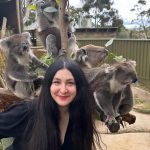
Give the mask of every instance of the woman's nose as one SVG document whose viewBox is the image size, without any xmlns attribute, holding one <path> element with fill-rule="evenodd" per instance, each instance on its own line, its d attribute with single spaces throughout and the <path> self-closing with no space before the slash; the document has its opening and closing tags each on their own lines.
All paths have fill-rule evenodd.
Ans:
<svg viewBox="0 0 150 150">
<path fill-rule="evenodd" d="M 60 88 L 60 92 L 62 93 L 66 93 L 67 92 L 67 88 L 65 84 L 62 84 Z"/>
</svg>

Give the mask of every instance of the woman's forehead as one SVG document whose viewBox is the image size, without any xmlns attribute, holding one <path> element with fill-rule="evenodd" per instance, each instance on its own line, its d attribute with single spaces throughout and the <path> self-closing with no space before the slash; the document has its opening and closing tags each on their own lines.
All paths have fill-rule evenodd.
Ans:
<svg viewBox="0 0 150 150">
<path fill-rule="evenodd" d="M 64 68 L 59 70 L 58 70 L 54 76 L 54 79 L 58 78 L 59 79 L 74 79 L 74 77 L 70 71 L 68 69 Z"/>
</svg>

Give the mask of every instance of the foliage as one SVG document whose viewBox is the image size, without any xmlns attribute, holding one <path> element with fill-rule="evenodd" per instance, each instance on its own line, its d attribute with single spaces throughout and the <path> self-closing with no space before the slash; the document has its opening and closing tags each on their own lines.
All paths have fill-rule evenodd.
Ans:
<svg viewBox="0 0 150 150">
<path fill-rule="evenodd" d="M 136 23 L 138 26 L 139 33 L 141 31 L 143 31 L 144 35 L 144 37 L 148 39 L 150 35 L 148 32 L 150 29 L 150 8 L 146 10 L 145 10 L 144 6 L 146 6 L 146 0 L 139 0 L 137 4 L 133 6 L 135 7 L 132 9 L 131 10 L 131 11 L 136 12 L 136 19 L 134 19 L 133 18 L 132 23 Z"/>
<path fill-rule="evenodd" d="M 127 38 L 125 39 L 130 38 L 130 31 L 125 28 L 126 27 L 121 27 L 117 35 L 117 38 Z"/>
<path fill-rule="evenodd" d="M 73 18 L 76 24 L 79 24 L 79 19 L 81 14 L 84 14 L 84 12 L 82 8 L 75 8 L 74 6 L 70 6 L 69 10 L 70 12 L 71 17 Z"/>
<path fill-rule="evenodd" d="M 92 20 L 93 26 L 91 27 L 105 27 L 103 26 L 112 27 L 118 27 L 119 31 L 123 25 L 123 21 L 119 16 L 118 11 L 116 9 L 112 8 L 112 4 L 114 4 L 109 0 L 83 0 L 81 1 L 85 3 L 84 4 L 82 8 L 76 8 L 72 6 L 70 8 L 71 15 L 75 20 L 76 24 L 80 24 L 79 23 L 80 18 L 84 19 L 89 18 Z"/>
<path fill-rule="evenodd" d="M 48 65 L 52 64 L 54 62 L 54 58 L 51 57 L 46 54 L 47 55 L 43 55 L 40 59 L 40 60 Z"/>
<path fill-rule="evenodd" d="M 29 8 L 31 10 L 35 11 L 36 9 L 36 5 L 32 4 L 30 4 L 26 7 Z"/>
<path fill-rule="evenodd" d="M 114 62 L 122 62 L 127 61 L 125 60 L 127 59 L 122 56 L 118 56 L 111 52 L 109 52 L 108 55 L 108 61 L 113 63 Z"/>
<path fill-rule="evenodd" d="M 28 26 L 35 22 L 36 21 L 35 17 L 36 19 L 36 15 L 35 12 L 31 11 L 29 15 L 28 20 L 23 24 L 26 26 Z"/>
<path fill-rule="evenodd" d="M 85 10 L 87 12 L 91 10 L 89 9 L 95 8 L 100 11 L 102 11 L 104 8 L 109 9 L 110 9 L 111 1 L 109 0 L 81 0 L 86 3 L 83 5 L 84 12 Z"/>
</svg>

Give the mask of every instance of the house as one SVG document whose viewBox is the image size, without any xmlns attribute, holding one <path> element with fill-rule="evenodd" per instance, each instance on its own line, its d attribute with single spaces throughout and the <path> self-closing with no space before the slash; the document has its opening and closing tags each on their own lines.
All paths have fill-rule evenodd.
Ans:
<svg viewBox="0 0 150 150">
<path fill-rule="evenodd" d="M 76 28 L 76 30 L 75 34 L 78 40 L 85 39 L 83 40 L 88 39 L 86 40 L 91 39 L 98 39 L 111 38 L 115 38 L 117 36 L 118 28 L 116 27 L 102 27 L 98 28 Z"/>
</svg>

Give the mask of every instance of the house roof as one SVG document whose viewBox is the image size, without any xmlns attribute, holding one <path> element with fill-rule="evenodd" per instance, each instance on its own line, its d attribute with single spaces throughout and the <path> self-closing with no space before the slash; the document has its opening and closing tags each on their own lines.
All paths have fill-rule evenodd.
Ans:
<svg viewBox="0 0 150 150">
<path fill-rule="evenodd" d="M 118 27 L 101 27 L 97 28 L 76 28 L 76 32 L 116 32 L 118 29 Z"/>
</svg>

